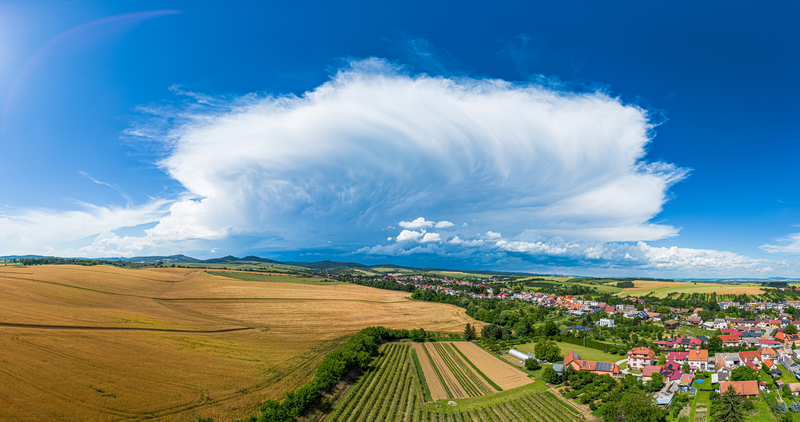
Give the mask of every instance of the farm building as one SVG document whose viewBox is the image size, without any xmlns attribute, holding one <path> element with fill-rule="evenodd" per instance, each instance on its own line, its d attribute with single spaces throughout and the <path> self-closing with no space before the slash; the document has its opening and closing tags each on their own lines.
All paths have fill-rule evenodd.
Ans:
<svg viewBox="0 0 800 422">
<path fill-rule="evenodd" d="M 514 349 L 510 349 L 508 353 L 515 357 L 524 361 L 532 357 L 527 354 Z"/>
<path fill-rule="evenodd" d="M 757 381 L 751 380 L 753 381 L 740 381 L 720 382 L 720 393 L 726 392 L 730 385 L 738 392 L 740 396 L 747 397 L 753 397 L 758 396 L 759 392 L 758 385 Z M 790 386 L 793 384 L 789 384 Z"/>
</svg>

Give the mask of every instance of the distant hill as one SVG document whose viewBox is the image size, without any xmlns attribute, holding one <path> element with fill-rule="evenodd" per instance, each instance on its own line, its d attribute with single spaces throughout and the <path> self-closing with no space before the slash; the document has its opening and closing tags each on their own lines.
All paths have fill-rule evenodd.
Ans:
<svg viewBox="0 0 800 422">
<path fill-rule="evenodd" d="M 326 260 L 325 261 L 313 262 L 303 262 L 289 261 L 283 262 L 284 264 L 318 270 L 347 269 L 347 268 L 367 270 L 371 267 L 360 263 L 341 262 Z"/>
</svg>

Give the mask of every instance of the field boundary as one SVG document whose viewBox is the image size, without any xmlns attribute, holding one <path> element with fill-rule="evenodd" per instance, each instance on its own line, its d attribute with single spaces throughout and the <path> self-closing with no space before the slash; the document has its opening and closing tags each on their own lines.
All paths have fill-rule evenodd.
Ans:
<svg viewBox="0 0 800 422">
<path fill-rule="evenodd" d="M 456 345 L 452 345 L 453 349 L 455 349 L 467 363 L 495 389 L 499 392 L 505 391 L 503 389 L 487 376 L 470 361 Z"/>
</svg>

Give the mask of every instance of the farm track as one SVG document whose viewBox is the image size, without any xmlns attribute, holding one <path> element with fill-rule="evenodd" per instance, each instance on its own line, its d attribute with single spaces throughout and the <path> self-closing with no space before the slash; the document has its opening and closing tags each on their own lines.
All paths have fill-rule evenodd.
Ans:
<svg viewBox="0 0 800 422">
<path fill-rule="evenodd" d="M 148 332 L 173 333 L 204 334 L 218 334 L 245 331 L 255 329 L 250 327 L 216 330 L 206 331 L 184 330 L 157 329 L 153 328 L 116 327 L 104 327 L 82 326 L 35 325 L 23 324 L 0 323 L 0 327 L 11 328 L 37 329 L 48 330 L 74 330 L 97 331 L 125 331 Z"/>
</svg>

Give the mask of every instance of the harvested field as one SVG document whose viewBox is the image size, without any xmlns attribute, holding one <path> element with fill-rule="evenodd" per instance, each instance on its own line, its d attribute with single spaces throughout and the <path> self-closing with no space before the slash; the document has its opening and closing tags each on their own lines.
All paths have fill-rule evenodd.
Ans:
<svg viewBox="0 0 800 422">
<path fill-rule="evenodd" d="M 449 397 L 442 384 L 425 352 L 425 345 L 421 343 L 414 343 L 413 347 L 416 352 L 425 377 L 425 379 L 430 390 L 433 401 L 450 398 Z"/>
<path fill-rule="evenodd" d="M 673 293 L 689 294 L 696 293 L 710 293 L 714 292 L 724 295 L 737 295 L 741 294 L 754 295 L 762 294 L 763 290 L 757 285 L 753 284 L 711 283 L 670 282 L 658 281 L 651 281 L 635 280 L 633 288 L 625 288 L 617 296 L 641 296 L 652 292 L 653 296 L 664 297 L 668 294 Z"/>
<path fill-rule="evenodd" d="M 501 389 L 506 390 L 515 388 L 534 382 L 525 373 L 496 358 L 473 343 L 463 342 L 454 342 L 450 344 L 459 350 L 482 372 L 497 384 Z"/>
<path fill-rule="evenodd" d="M 113 267 L 53 266 L 22 267 L 0 267 L 0 325 L 0 367 L 0 420 L 131 421 L 147 419 L 185 421 L 208 416 L 220 421 L 242 418 L 253 412 L 265 399 L 275 399 L 307 382 L 326 353 L 343 342 L 347 336 L 367 326 L 382 325 L 391 328 L 421 328 L 434 332 L 461 332 L 465 323 L 483 325 L 467 316 L 461 308 L 428 302 L 408 301 L 409 293 L 374 289 L 362 286 L 322 284 L 316 280 L 285 276 L 267 276 L 247 281 L 212 275 L 197 269 L 122 269 Z"/>
<path fill-rule="evenodd" d="M 461 387 L 461 386 L 451 370 L 447 366 L 435 349 L 433 344 L 429 343 L 426 346 L 429 359 L 431 359 L 431 363 L 437 368 L 448 388 L 451 393 L 451 398 L 464 398 L 468 397 Z"/>
</svg>

